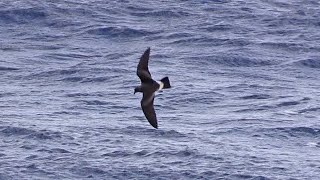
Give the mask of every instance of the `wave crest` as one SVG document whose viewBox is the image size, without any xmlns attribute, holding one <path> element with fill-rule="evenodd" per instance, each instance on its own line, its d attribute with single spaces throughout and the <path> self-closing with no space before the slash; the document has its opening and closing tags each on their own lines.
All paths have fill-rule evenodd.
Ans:
<svg viewBox="0 0 320 180">
<path fill-rule="evenodd" d="M 151 32 L 146 30 L 140 29 L 136 29 L 125 27 L 101 27 L 97 28 L 92 28 L 86 31 L 86 33 L 93 35 L 98 35 L 110 37 L 118 37 L 122 38 L 123 37 L 130 37 L 132 38 L 141 37 L 154 34 L 154 32 Z"/>
<path fill-rule="evenodd" d="M 37 8 L 23 8 L 25 9 L 20 9 L 4 10 L 0 11 L 0 22 L 2 21 L 6 23 L 26 23 L 33 22 L 46 19 L 48 15 L 44 10 Z"/>
<path fill-rule="evenodd" d="M 296 62 L 295 63 L 296 66 L 299 66 L 313 68 L 320 68 L 320 58 L 312 58 L 314 59 L 309 59 L 303 60 Z"/>
<path fill-rule="evenodd" d="M 287 137 L 303 137 L 307 136 L 316 137 L 320 136 L 320 128 L 306 127 L 300 126 L 302 127 L 287 127 L 269 128 L 263 129 L 261 130 L 264 134 L 274 136 L 279 136 L 279 137 L 284 135 Z"/>
<path fill-rule="evenodd" d="M 0 134 L 4 135 L 5 136 L 23 136 L 27 138 L 44 140 L 60 138 L 62 138 L 62 134 L 60 132 L 56 132 L 45 130 L 36 130 L 24 128 L 8 126 L 4 126 L 6 127 L 0 127 Z"/>
</svg>

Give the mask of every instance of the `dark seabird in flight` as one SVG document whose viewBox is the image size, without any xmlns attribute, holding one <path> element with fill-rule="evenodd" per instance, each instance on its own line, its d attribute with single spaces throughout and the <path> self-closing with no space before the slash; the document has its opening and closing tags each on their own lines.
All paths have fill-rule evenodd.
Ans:
<svg viewBox="0 0 320 180">
<path fill-rule="evenodd" d="M 141 57 L 137 68 L 137 74 L 141 81 L 141 85 L 135 88 L 134 90 L 134 94 L 137 92 L 142 92 L 143 96 L 141 102 L 141 106 L 145 116 L 149 122 L 154 128 L 158 128 L 158 126 L 156 114 L 154 108 L 154 102 L 155 92 L 159 91 L 162 89 L 170 88 L 171 86 L 168 77 L 165 77 L 158 82 L 152 79 L 151 75 L 148 68 L 148 64 L 150 53 L 150 48 L 148 48 Z"/>
</svg>

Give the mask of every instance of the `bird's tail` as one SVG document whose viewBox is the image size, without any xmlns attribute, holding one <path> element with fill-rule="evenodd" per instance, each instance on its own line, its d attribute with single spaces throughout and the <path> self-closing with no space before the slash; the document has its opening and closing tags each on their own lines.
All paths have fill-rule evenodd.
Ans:
<svg viewBox="0 0 320 180">
<path fill-rule="evenodd" d="M 163 84 L 164 84 L 163 89 L 171 88 L 170 82 L 168 77 L 165 77 L 160 80 Z"/>
</svg>

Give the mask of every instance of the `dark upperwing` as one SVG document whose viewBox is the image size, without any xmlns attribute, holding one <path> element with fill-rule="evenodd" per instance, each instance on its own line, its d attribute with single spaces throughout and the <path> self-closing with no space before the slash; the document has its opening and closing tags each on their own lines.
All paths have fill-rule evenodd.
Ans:
<svg viewBox="0 0 320 180">
<path fill-rule="evenodd" d="M 148 48 L 141 57 L 137 68 L 137 74 L 141 81 L 142 82 L 146 82 L 152 79 L 151 76 L 151 75 L 148 68 L 148 64 L 150 53 L 150 48 Z"/>
<path fill-rule="evenodd" d="M 153 102 L 154 104 L 154 93 L 143 93 L 143 97 L 141 101 L 141 106 L 143 111 L 145 115 L 145 116 L 149 122 L 154 128 L 158 128 L 156 113 L 155 112 Z"/>
</svg>

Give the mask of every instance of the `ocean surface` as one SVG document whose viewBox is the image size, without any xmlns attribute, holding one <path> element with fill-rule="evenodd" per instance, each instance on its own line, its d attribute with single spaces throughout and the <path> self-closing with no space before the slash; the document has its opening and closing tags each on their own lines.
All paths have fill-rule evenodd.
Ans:
<svg viewBox="0 0 320 180">
<path fill-rule="evenodd" d="M 236 0 L 165 0 L 156 1 L 128 0 L 1 0 L 0 5 L 0 180 L 47 179 L 247 179 L 253 180 L 296 179 L 320 179 L 320 2 L 316 0 L 258 0 L 254 1 Z M 135 86 L 141 83 L 135 72 L 139 58 L 148 47 L 152 47 L 149 68 L 153 78 L 157 80 L 168 75 L 173 87 L 157 94 L 155 101 L 159 129 L 152 128 L 144 116 L 140 106 L 141 94 L 133 94 Z"/>
</svg>

